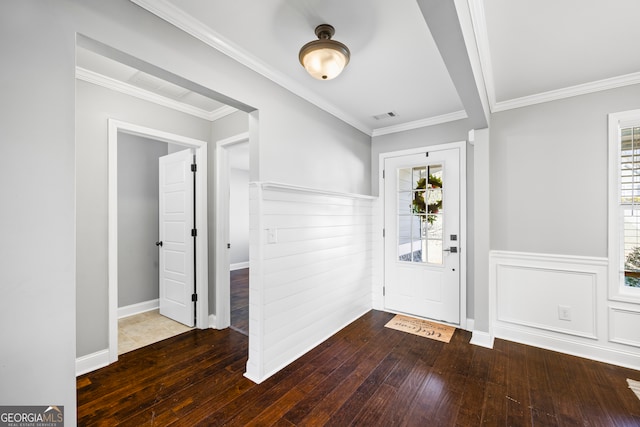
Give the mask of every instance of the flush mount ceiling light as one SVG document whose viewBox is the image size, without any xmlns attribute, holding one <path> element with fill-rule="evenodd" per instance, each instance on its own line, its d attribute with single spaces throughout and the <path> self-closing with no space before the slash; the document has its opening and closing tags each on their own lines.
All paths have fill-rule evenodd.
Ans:
<svg viewBox="0 0 640 427">
<path fill-rule="evenodd" d="M 350 51 L 344 44 L 331 39 L 335 32 L 334 26 L 323 24 L 316 27 L 315 33 L 319 40 L 312 41 L 304 45 L 299 52 L 299 58 L 300 62 L 311 76 L 320 80 L 329 80 L 337 77 L 348 63 L 350 58 Z"/>
</svg>

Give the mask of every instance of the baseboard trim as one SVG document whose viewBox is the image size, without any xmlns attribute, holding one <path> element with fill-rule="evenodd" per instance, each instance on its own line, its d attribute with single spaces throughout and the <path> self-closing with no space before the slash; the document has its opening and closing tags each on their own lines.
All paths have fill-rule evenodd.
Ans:
<svg viewBox="0 0 640 427">
<path fill-rule="evenodd" d="M 106 366 L 110 364 L 109 359 L 109 350 L 105 349 L 94 353 L 76 358 L 76 376 L 79 376 Z"/>
<path fill-rule="evenodd" d="M 210 314 L 208 317 L 208 328 L 216 329 L 216 317 L 214 314 Z"/>
<path fill-rule="evenodd" d="M 249 261 L 245 261 L 247 262 L 243 262 L 230 264 L 230 271 L 233 271 L 248 268 L 250 267 L 250 265 Z"/>
<path fill-rule="evenodd" d="M 474 324 L 474 319 L 469 319 L 469 317 L 466 321 L 466 326 L 465 330 L 472 332 L 473 332 L 475 323 Z"/>
<path fill-rule="evenodd" d="M 150 311 L 155 310 L 159 308 L 159 299 L 151 300 L 118 308 L 118 319 L 119 319 Z"/>
<path fill-rule="evenodd" d="M 243 375 L 243 376 L 256 384 L 260 384 L 261 382 L 265 380 L 266 379 L 261 379 L 252 375 L 249 371 L 248 368 L 247 370 Z"/>
<path fill-rule="evenodd" d="M 580 339 L 567 336 L 557 336 L 550 333 L 511 325 L 498 324 L 494 326 L 494 331 L 495 337 L 523 344 L 572 355 L 628 368 L 636 370 L 640 370 L 640 354 L 632 351 L 600 345 L 592 341 L 580 340 Z"/>
<path fill-rule="evenodd" d="M 292 363 L 328 339 L 336 333 L 355 321 L 370 311 L 372 308 L 368 308 L 352 317 L 348 321 L 344 322 L 337 328 L 333 331 L 317 339 L 317 341 L 286 361 L 281 363 L 276 367 L 260 377 L 257 365 L 252 364 L 250 358 L 247 362 L 246 371 L 243 376 L 257 384 L 260 384 Z"/>
<path fill-rule="evenodd" d="M 472 337 L 469 344 L 471 344 L 491 349 L 493 349 L 494 342 L 494 338 L 487 332 L 472 330 Z"/>
</svg>

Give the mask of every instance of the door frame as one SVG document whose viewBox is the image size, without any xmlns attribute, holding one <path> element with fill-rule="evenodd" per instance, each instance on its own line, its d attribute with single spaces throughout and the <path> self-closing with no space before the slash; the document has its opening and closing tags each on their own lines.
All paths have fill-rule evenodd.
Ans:
<svg viewBox="0 0 640 427">
<path fill-rule="evenodd" d="M 109 364 L 118 360 L 118 208 L 118 173 L 117 162 L 118 136 L 119 132 L 161 141 L 194 149 L 198 168 L 196 176 L 196 227 L 198 234 L 196 241 L 196 289 L 198 296 L 196 304 L 196 327 L 200 329 L 208 328 L 208 245 L 207 216 L 207 142 L 110 118 L 108 122 L 108 277 L 109 319 L 108 323 L 109 335 Z"/>
<path fill-rule="evenodd" d="M 224 329 L 230 326 L 231 321 L 230 294 L 230 254 L 227 246 L 230 238 L 230 213 L 229 208 L 230 202 L 229 191 L 222 191 L 230 186 L 228 155 L 228 150 L 231 146 L 249 141 L 249 132 L 244 132 L 221 140 L 216 141 L 216 171 L 215 190 L 216 212 L 215 229 L 216 235 L 215 242 L 215 317 L 213 323 L 214 329 Z"/>
<path fill-rule="evenodd" d="M 467 329 L 467 262 L 469 258 L 467 254 L 468 249 L 467 242 L 467 218 L 466 151 L 467 145 L 466 141 L 446 143 L 384 153 L 379 153 L 379 191 L 378 216 L 383 230 L 385 226 L 385 208 L 386 198 L 383 174 L 386 158 L 399 157 L 423 153 L 429 151 L 439 151 L 453 149 L 459 149 L 460 199 L 460 237 L 459 241 L 460 257 L 460 322 L 458 326 L 462 329 Z M 385 310 L 384 296 L 385 260 L 384 238 L 380 232 L 379 249 L 380 269 L 378 273 L 381 285 L 374 289 L 374 300 L 380 301 L 378 305 L 381 309 Z"/>
</svg>

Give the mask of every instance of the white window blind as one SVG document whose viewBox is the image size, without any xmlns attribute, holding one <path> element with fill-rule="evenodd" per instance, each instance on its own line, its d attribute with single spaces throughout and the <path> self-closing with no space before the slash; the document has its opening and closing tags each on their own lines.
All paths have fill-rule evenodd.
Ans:
<svg viewBox="0 0 640 427">
<path fill-rule="evenodd" d="M 622 244 L 624 257 L 625 285 L 632 287 L 640 287 L 640 125 L 620 128 L 620 170 L 620 215 L 623 219 L 623 240 Z"/>
</svg>

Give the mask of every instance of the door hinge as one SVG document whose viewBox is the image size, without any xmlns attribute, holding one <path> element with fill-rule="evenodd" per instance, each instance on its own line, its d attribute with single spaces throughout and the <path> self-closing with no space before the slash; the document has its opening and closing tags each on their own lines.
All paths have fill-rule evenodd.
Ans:
<svg viewBox="0 0 640 427">
<path fill-rule="evenodd" d="M 191 298 L 192 302 L 197 302 L 198 300 L 197 294 L 195 293 L 193 294 L 192 294 Z"/>
<path fill-rule="evenodd" d="M 197 170 L 197 166 L 194 162 L 194 164 L 191 164 L 191 170 L 192 172 L 196 172 Z"/>
<path fill-rule="evenodd" d="M 231 248 L 231 244 L 229 243 L 227 243 L 227 249 L 230 249 Z"/>
<path fill-rule="evenodd" d="M 386 287 L 383 286 L 383 296 L 385 296 L 386 292 Z"/>
<path fill-rule="evenodd" d="M 382 174 L 382 178 L 385 179 L 385 171 L 383 168 Z"/>
<path fill-rule="evenodd" d="M 191 230 L 191 236 L 193 237 L 197 237 L 197 228 L 196 230 L 195 228 Z"/>
<path fill-rule="evenodd" d="M 383 227 L 382 234 L 383 238 L 385 238 L 385 230 Z"/>
<path fill-rule="evenodd" d="M 425 157 L 429 157 L 429 152 L 426 152 L 425 155 Z"/>
</svg>

